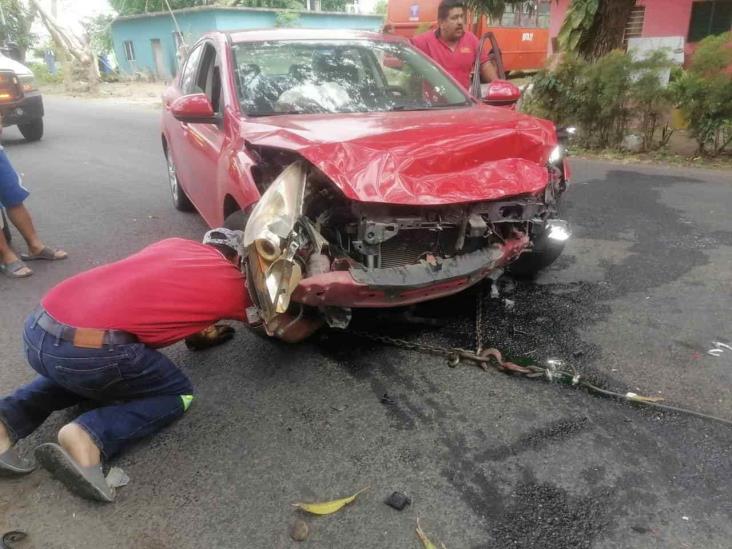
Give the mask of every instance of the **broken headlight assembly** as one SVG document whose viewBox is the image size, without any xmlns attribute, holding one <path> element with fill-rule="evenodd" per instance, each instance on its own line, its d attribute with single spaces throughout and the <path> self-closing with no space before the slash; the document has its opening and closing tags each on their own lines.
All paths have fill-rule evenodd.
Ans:
<svg viewBox="0 0 732 549">
<path fill-rule="evenodd" d="M 302 162 L 295 162 L 284 169 L 264 193 L 252 211 L 245 229 L 243 245 L 246 251 L 248 275 L 251 290 L 266 326 L 278 314 L 286 312 L 289 306 L 292 293 L 302 278 L 302 268 L 296 257 L 297 252 L 303 244 L 302 237 L 297 227 L 302 212 L 307 173 Z"/>
</svg>

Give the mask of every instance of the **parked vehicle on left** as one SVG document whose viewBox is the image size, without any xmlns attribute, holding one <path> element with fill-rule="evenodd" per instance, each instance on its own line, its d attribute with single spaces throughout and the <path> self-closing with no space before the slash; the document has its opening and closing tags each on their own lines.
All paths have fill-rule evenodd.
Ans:
<svg viewBox="0 0 732 549">
<path fill-rule="evenodd" d="M 33 73 L 28 67 L 0 53 L 0 111 L 3 127 L 17 125 L 20 132 L 27 141 L 36 141 L 42 138 L 44 130 L 43 121 L 44 111 L 42 95 L 37 87 Z"/>
</svg>

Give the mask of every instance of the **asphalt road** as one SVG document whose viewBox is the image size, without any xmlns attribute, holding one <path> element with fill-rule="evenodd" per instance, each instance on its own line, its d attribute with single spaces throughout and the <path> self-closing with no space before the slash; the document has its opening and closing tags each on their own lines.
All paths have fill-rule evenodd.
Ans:
<svg viewBox="0 0 732 549">
<path fill-rule="evenodd" d="M 74 497 L 42 470 L 16 480 L 0 479 L 0 530 L 21 529 L 31 534 L 25 548 L 292 548 L 287 527 L 300 516 L 291 503 L 344 497 L 368 486 L 355 503 L 331 517 L 307 517 L 310 547 L 418 548 L 414 530 L 418 518 L 430 538 L 450 548 L 729 548 L 732 535 L 732 426 L 642 409 L 555 384 L 514 378 L 464 365 L 450 369 L 442 359 L 331 334 L 295 347 L 257 338 L 241 327 L 235 339 L 224 347 L 194 355 L 179 344 L 166 350 L 196 382 L 199 397 L 183 419 L 113 462 L 132 478 L 113 505 L 99 505 Z M 504 299 L 485 299 L 488 320 L 483 341 L 518 359 L 562 358 L 605 387 L 666 398 L 668 402 L 732 419 L 732 352 L 709 356 L 714 341 L 732 342 L 732 175 L 728 172 L 616 165 L 576 160 L 574 182 L 567 197 L 566 216 L 574 223 L 575 235 L 562 258 L 535 283 L 502 282 Z M 21 355 L 21 322 L 49 287 L 70 275 L 123 256 L 161 238 L 176 235 L 199 239 L 205 228 L 199 216 L 174 211 L 168 195 L 155 110 L 145 108 L 47 98 L 46 137 L 39 143 L 25 144 L 15 129 L 5 130 L 2 143 L 33 194 L 28 204 L 45 239 L 70 251 L 68 261 L 35 265 L 35 276 L 19 282 L 0 277 L 0 393 L 6 393 L 34 376 Z M 473 344 L 473 294 L 421 308 L 418 313 L 444 321 L 441 329 L 399 325 L 370 314 L 358 320 L 369 329 L 420 341 L 467 346 Z M 53 437 L 56 429 L 77 411 L 55 413 L 39 431 L 20 444 L 24 452 Z M 413 504 L 399 513 L 382 502 L 395 489 L 410 495 Z"/>
</svg>

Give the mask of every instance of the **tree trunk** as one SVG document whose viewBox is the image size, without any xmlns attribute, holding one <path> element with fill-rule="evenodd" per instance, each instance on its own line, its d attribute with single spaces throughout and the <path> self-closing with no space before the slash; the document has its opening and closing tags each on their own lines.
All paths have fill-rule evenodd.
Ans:
<svg viewBox="0 0 732 549">
<path fill-rule="evenodd" d="M 626 25 L 632 9 L 635 5 L 636 0 L 601 0 L 590 31 L 586 33 L 578 46 L 579 53 L 587 59 L 592 60 L 603 56 L 615 49 L 622 47 Z"/>
<path fill-rule="evenodd" d="M 44 25 L 47 29 L 62 56 L 66 58 L 64 83 L 67 90 L 72 83 L 67 79 L 72 78 L 74 60 L 78 63 L 81 72 L 87 78 L 89 91 L 97 91 L 99 84 L 99 74 L 95 56 L 91 51 L 90 47 L 60 25 L 53 16 L 48 13 L 40 4 L 38 0 L 30 0 L 31 6 L 36 9 Z"/>
</svg>

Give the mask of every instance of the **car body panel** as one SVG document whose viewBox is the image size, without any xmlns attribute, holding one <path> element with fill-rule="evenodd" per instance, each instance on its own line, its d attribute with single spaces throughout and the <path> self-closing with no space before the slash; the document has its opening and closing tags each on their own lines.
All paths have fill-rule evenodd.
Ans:
<svg viewBox="0 0 732 549">
<path fill-rule="evenodd" d="M 296 151 L 320 169 L 352 200 L 394 204 L 435 205 L 487 200 L 540 191 L 547 183 L 546 159 L 556 140 L 553 125 L 544 121 L 498 108 L 474 104 L 469 106 L 442 110 L 358 114 L 275 116 L 243 122 L 242 135 L 249 143 Z"/>
<path fill-rule="evenodd" d="M 277 155 L 286 150 L 289 163 L 301 158 L 321 172 L 346 202 L 370 208 L 385 206 L 426 210 L 444 208 L 462 211 L 482 211 L 477 204 L 518 196 L 527 203 L 543 199 L 546 189 L 554 185 L 547 161 L 558 140 L 552 123 L 469 99 L 464 106 L 389 112 L 306 114 L 281 114 L 253 117 L 243 114 L 237 98 L 231 42 L 255 41 L 360 39 L 393 42 L 403 39 L 364 32 L 281 29 L 205 35 L 196 45 L 209 43 L 221 58 L 223 106 L 217 124 L 180 122 L 173 117 L 170 104 L 182 95 L 180 77 L 163 95 L 162 135 L 177 166 L 180 184 L 210 227 L 221 226 L 228 212 L 248 209 L 260 199 L 262 190 L 253 175 L 265 162 L 265 150 Z M 457 293 L 514 261 L 530 245 L 528 230 L 508 231 L 488 246 L 445 257 L 427 256 L 412 264 L 383 269 L 331 263 L 326 272 L 305 275 L 291 294 L 292 302 L 314 307 L 389 307 L 407 305 Z"/>
</svg>

